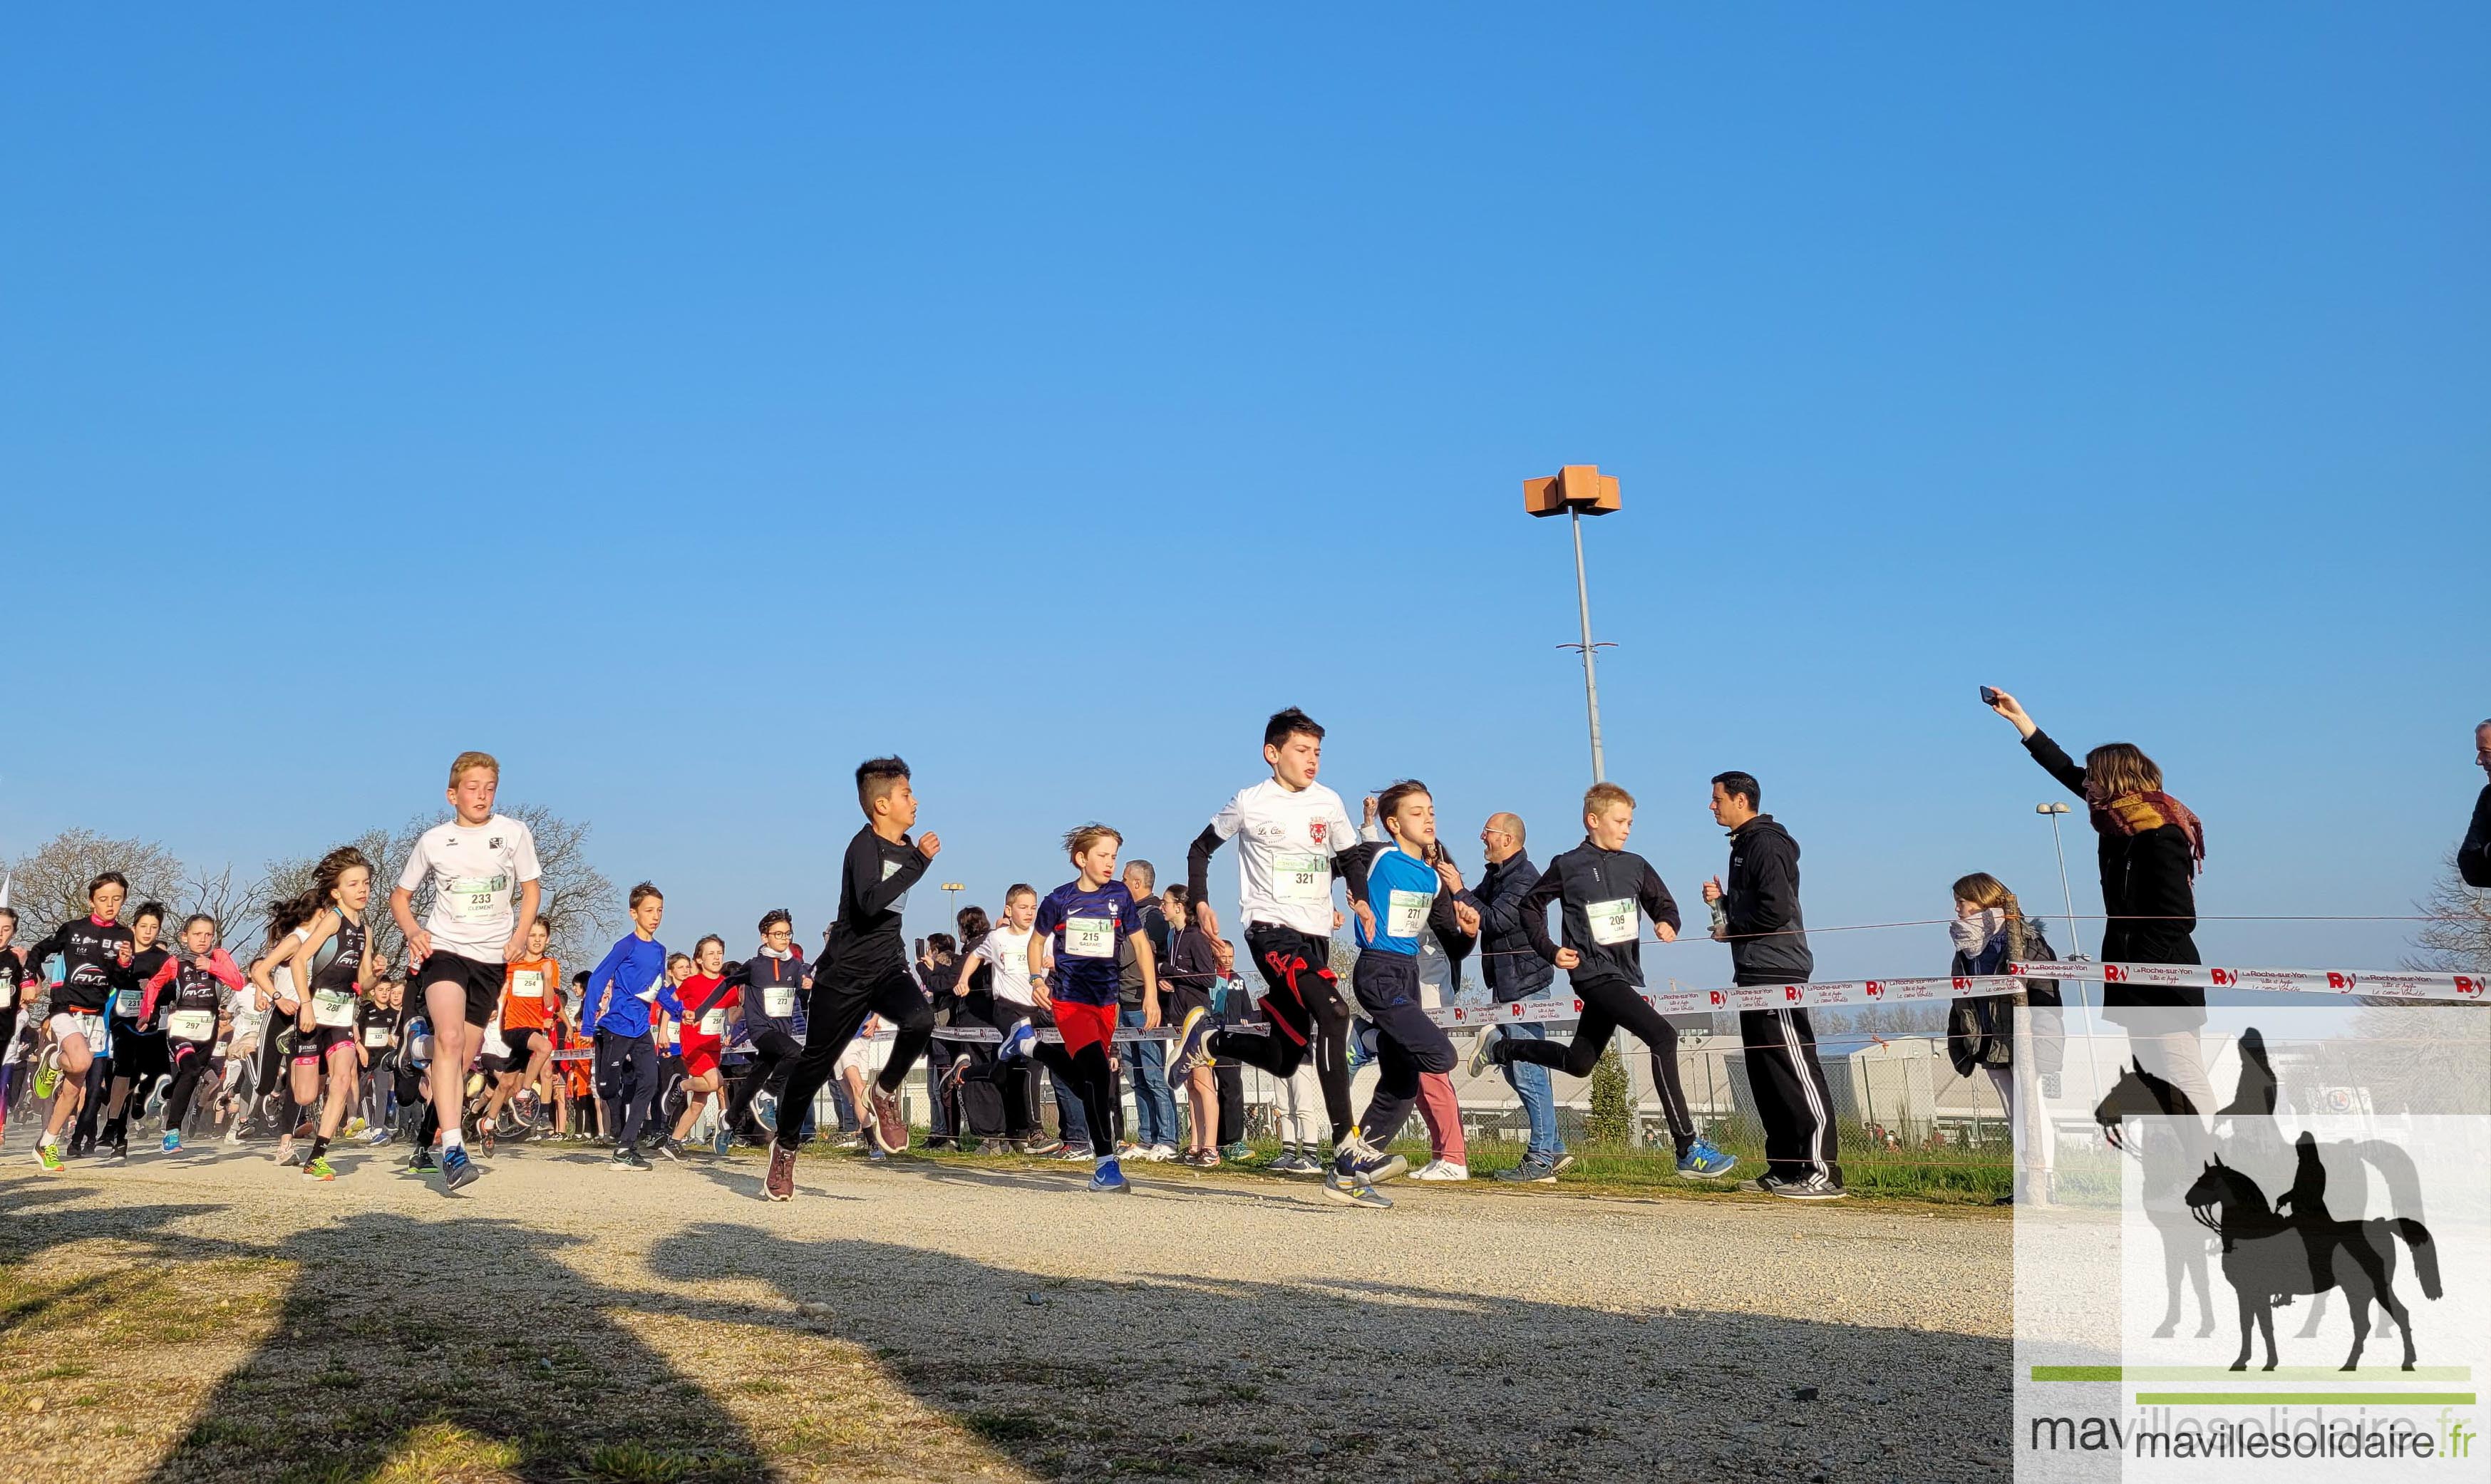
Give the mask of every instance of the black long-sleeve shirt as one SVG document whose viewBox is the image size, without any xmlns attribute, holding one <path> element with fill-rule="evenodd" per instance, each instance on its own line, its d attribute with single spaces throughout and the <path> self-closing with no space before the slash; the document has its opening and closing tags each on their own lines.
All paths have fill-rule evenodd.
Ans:
<svg viewBox="0 0 2491 1484">
<path fill-rule="evenodd" d="M 134 939 L 131 929 L 121 923 L 97 924 L 91 917 L 81 916 L 58 926 L 52 933 L 26 949 L 26 962 L 38 966 L 55 952 L 64 959 L 64 983 L 52 1001 L 51 1013 L 103 1013 L 115 990 L 137 987 L 122 958 L 132 950 Z"/>
<path fill-rule="evenodd" d="M 1582 983 L 1621 977 L 1639 989 L 1644 983 L 1640 966 L 1640 928 L 1622 904 L 1631 903 L 1648 921 L 1668 924 L 1673 932 L 1682 924 L 1679 909 L 1657 872 L 1642 858 L 1630 852 L 1601 850 L 1588 838 L 1575 848 L 1553 858 L 1519 904 L 1520 924 L 1540 956 L 1553 964 L 1559 946 L 1547 934 L 1545 911 L 1551 902 L 1560 903 L 1564 944 L 1582 957 L 1569 975 Z M 1602 944 L 1600 936 L 1616 938 L 1623 931 L 1623 941 Z"/>
<path fill-rule="evenodd" d="M 2468 830 L 2458 851 L 2457 859 L 2460 877 L 2467 885 L 2479 888 L 2491 888 L 2491 785 L 2486 785 L 2478 797 Z"/>
<path fill-rule="evenodd" d="M 2203 962 L 2192 938 L 2197 918 L 2193 893 L 2194 846 L 2187 830 L 2175 823 L 2128 834 L 2096 824 L 2098 869 L 2106 920 L 2099 954 L 2107 962 L 2193 965 Z M 2206 1004 L 2203 990 L 2110 985 L 2103 993 L 2105 1010 L 2129 1006 L 2201 1007 Z M 2087 774 L 2047 734 L 2037 730 L 2024 742 L 2036 762 L 2065 786 L 2082 796 Z"/>
<path fill-rule="evenodd" d="M 1813 974 L 1813 955 L 1806 939 L 1799 893 L 1799 845 L 1770 814 L 1757 815 L 1731 832 L 1731 861 L 1722 881 L 1724 917 L 1729 934 L 1735 980 L 1742 983 L 1803 982 Z"/>
<path fill-rule="evenodd" d="M 886 841 L 867 825 L 852 840 L 843 859 L 837 917 L 829 933 L 821 972 L 862 981 L 894 969 L 905 973 L 909 962 L 902 937 L 902 913 L 909 888 L 923 875 L 930 861 L 904 833 L 897 841 Z"/>
</svg>

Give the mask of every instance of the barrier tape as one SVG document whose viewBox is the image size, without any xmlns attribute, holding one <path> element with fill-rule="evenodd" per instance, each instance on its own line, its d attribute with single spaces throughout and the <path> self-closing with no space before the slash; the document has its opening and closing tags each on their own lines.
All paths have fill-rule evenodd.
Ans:
<svg viewBox="0 0 2491 1484">
<path fill-rule="evenodd" d="M 2142 965 L 2068 961 L 2042 965 L 2007 965 L 2010 973 L 2037 977 L 2051 977 L 2124 986 L 2239 989 L 2341 996 L 2372 996 L 2442 1003 L 2491 1004 L 2491 975 L 2342 970 L 2255 969 L 2180 965 Z"/>
</svg>

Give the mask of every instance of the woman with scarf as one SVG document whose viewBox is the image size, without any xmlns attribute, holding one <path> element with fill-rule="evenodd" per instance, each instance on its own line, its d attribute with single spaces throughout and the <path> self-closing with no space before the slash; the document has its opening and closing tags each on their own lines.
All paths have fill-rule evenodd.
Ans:
<svg viewBox="0 0 2491 1484">
<path fill-rule="evenodd" d="M 2012 695 L 1992 688 L 1990 707 L 2016 727 L 2034 760 L 2064 786 L 2082 794 L 2098 839 L 2097 855 L 2105 917 L 2100 958 L 2109 963 L 2199 965 L 2202 961 L 2192 936 L 2197 921 L 2192 882 L 2205 858 L 2205 829 L 2198 816 L 2164 790 L 2161 770 L 2133 743 L 2114 742 L 2093 747 L 2081 768 L 2040 729 Z M 2112 985 L 2104 993 L 2104 1018 L 2124 1030 L 2145 1069 L 2179 1088 L 2202 1118 L 2215 1108 L 2197 1035 L 2206 1019 L 2203 990 Z"/>
<path fill-rule="evenodd" d="M 2017 1180 L 2018 1200 L 2038 1206 L 2052 1204 L 2056 1137 L 2042 1098 L 2042 1079 L 2060 1073 L 2065 1053 L 2057 980 L 2024 979 L 2020 993 L 1959 998 L 1949 1006 L 1948 1054 L 1959 1076 L 1984 1072 L 1991 1079 L 2011 1125 L 2020 1108 L 2026 1120 L 2024 1167 Z M 1993 875 L 1978 872 L 1958 879 L 1952 886 L 1955 916 L 1949 925 L 1954 948 L 1949 975 L 1958 977 L 2000 975 L 2007 964 L 2056 960 L 2039 922 L 2026 919 L 2013 893 Z M 2026 1008 L 2020 1034 L 2015 1011 Z"/>
</svg>

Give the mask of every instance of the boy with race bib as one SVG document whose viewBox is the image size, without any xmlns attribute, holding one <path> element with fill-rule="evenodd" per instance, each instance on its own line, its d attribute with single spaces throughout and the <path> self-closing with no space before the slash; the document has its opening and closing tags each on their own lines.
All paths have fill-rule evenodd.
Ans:
<svg viewBox="0 0 2491 1484">
<path fill-rule="evenodd" d="M 47 937 L 26 948 L 24 960 L 37 965 L 55 953 L 63 959 L 63 979 L 53 995 L 44 1032 L 48 1041 L 33 1089 L 37 1100 L 52 1099 L 44 1132 L 33 1156 L 47 1174 L 64 1169 L 60 1149 L 63 1132 L 75 1118 L 86 1097 L 88 1074 L 95 1059 L 109 1054 L 105 1013 L 113 993 L 124 986 L 134 952 L 133 933 L 116 920 L 129 889 L 125 876 L 108 870 L 89 882 L 89 915 L 60 925 Z"/>
<path fill-rule="evenodd" d="M 506 1068 L 498 1075 L 478 1130 L 484 1150 L 489 1156 L 495 1149 L 496 1120 L 507 1103 L 519 1090 L 539 1084 L 553 1053 L 548 1015 L 549 997 L 560 988 L 561 965 L 549 952 L 550 927 L 542 917 L 528 926 L 525 957 L 507 966 L 498 1020 L 506 1050 Z"/>
<path fill-rule="evenodd" d="M 416 991 L 434 1041 L 429 1073 L 431 1102 L 441 1130 L 444 1193 L 454 1191 L 478 1177 L 464 1146 L 461 1122 L 466 1073 L 502 992 L 505 965 L 526 957 L 527 932 L 539 914 L 541 871 L 531 832 L 523 822 L 494 812 L 500 767 L 491 755 L 470 750 L 454 760 L 446 794 L 455 817 L 422 833 L 391 897 L 391 909 L 417 965 Z M 429 883 L 436 893 L 423 924 L 413 916 L 414 893 Z"/>
<path fill-rule="evenodd" d="M 1582 804 L 1587 836 L 1581 845 L 1553 858 L 1520 905 L 1521 921 L 1538 953 L 1568 974 L 1583 1011 L 1571 1043 L 1503 1037 L 1492 1029 L 1483 1033 L 1470 1062 L 1473 1074 L 1519 1061 L 1558 1068 L 1572 1076 L 1587 1077 L 1621 1026 L 1651 1047 L 1660 1078 L 1660 1096 L 1683 1178 L 1715 1178 L 1733 1169 L 1737 1160 L 1697 1136 L 1678 1075 L 1678 1032 L 1643 999 L 1639 947 L 1643 921 L 1648 917 L 1659 942 L 1674 942 L 1681 919 L 1678 908 L 1657 873 L 1641 857 L 1624 849 L 1632 828 L 1635 800 L 1620 785 L 1601 781 L 1587 791 Z M 1550 941 L 1545 926 L 1549 904 L 1561 904 L 1564 946 Z"/>
<path fill-rule="evenodd" d="M 1050 962 L 1055 969 L 1051 990 L 1036 991 L 1061 1031 L 1061 1044 L 1020 1041 L 1035 1058 L 1067 1080 L 1082 1105 L 1097 1163 L 1088 1189 L 1094 1193 L 1130 1193 L 1115 1153 L 1122 1107 L 1109 1059 L 1120 1019 L 1120 946 L 1129 945 L 1142 978 L 1144 1029 L 1157 1029 L 1160 1018 L 1155 957 L 1137 906 L 1115 871 L 1121 833 L 1094 823 L 1068 832 L 1064 845 L 1079 875 L 1039 904 L 1029 946 L 1029 967 L 1034 985 L 1046 983 Z"/>
</svg>

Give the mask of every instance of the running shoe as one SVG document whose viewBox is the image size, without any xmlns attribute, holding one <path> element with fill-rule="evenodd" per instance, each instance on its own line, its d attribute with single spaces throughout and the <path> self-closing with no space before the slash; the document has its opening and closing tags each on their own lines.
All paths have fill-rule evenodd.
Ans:
<svg viewBox="0 0 2491 1484">
<path fill-rule="evenodd" d="M 1677 1172 L 1684 1178 L 1716 1178 L 1727 1174 L 1738 1165 L 1737 1158 L 1722 1151 L 1705 1140 L 1698 1138 L 1677 1161 Z"/>
<path fill-rule="evenodd" d="M 875 1143 L 886 1153 L 894 1154 L 906 1151 L 909 1146 L 909 1132 L 896 1095 L 876 1083 L 869 1089 L 868 1101 L 872 1118 L 871 1132 Z"/>
<path fill-rule="evenodd" d="M 37 1101 L 48 1100 L 57 1089 L 63 1076 L 57 1062 L 57 1048 L 48 1048 L 44 1051 L 43 1060 L 33 1085 L 34 1096 Z"/>
<path fill-rule="evenodd" d="M 1212 1149 L 1187 1149 L 1178 1161 L 1195 1169 L 1216 1169 L 1223 1162 L 1218 1152 Z"/>
<path fill-rule="evenodd" d="M 657 1152 L 672 1162 L 682 1162 L 684 1155 L 683 1146 L 671 1136 L 658 1141 L 655 1147 Z"/>
<path fill-rule="evenodd" d="M 224 1143 L 230 1146 L 238 1146 L 242 1141 L 242 1137 L 240 1124 L 238 1120 L 225 1133 Z"/>
<path fill-rule="evenodd" d="M 388 1144 L 394 1137 L 391 1130 L 385 1127 L 374 1127 L 367 1130 L 361 1141 L 371 1148 Z"/>
<path fill-rule="evenodd" d="M 1391 1209 L 1393 1203 L 1381 1192 L 1368 1185 L 1328 1175 L 1322 1184 L 1322 1192 L 1327 1198 L 1345 1205 L 1371 1209 Z"/>
<path fill-rule="evenodd" d="M 1338 1178 L 1368 1185 L 1380 1183 L 1401 1176 L 1408 1170 L 1406 1158 L 1378 1150 L 1354 1134 L 1336 1151 L 1333 1172 Z"/>
<path fill-rule="evenodd" d="M 1791 1179 L 1769 1173 L 1751 1184 L 1765 1193 L 1791 1200 L 1805 1201 L 1836 1200 L 1847 1197 L 1847 1190 L 1821 1173 L 1813 1172 L 1802 1178 Z"/>
<path fill-rule="evenodd" d="M 57 1174 L 63 1171 L 65 1164 L 56 1147 L 48 1143 L 39 1143 L 34 1151 L 35 1162 L 46 1173 Z"/>
<path fill-rule="evenodd" d="M 1208 1054 L 1208 1042 L 1217 1027 L 1205 1008 L 1195 1008 L 1188 1011 L 1182 1023 L 1166 1071 L 1167 1081 L 1173 1086 L 1185 1083 L 1203 1062 Z"/>
<path fill-rule="evenodd" d="M 1123 1175 L 1117 1158 L 1110 1157 L 1099 1163 L 1087 1187 L 1088 1192 L 1094 1194 L 1129 1194 L 1132 1188 Z"/>
<path fill-rule="evenodd" d="M 1022 1141 L 1016 1148 L 1016 1152 L 1035 1157 L 1052 1157 L 1062 1152 L 1064 1147 L 1062 1141 L 1042 1136 Z"/>
<path fill-rule="evenodd" d="M 487 1158 L 494 1155 L 497 1145 L 497 1130 L 493 1120 L 487 1119 L 481 1122 L 478 1131 L 482 1151 Z"/>
<path fill-rule="evenodd" d="M 436 1172 L 439 1167 L 430 1148 L 420 1148 L 414 1154 L 405 1167 L 407 1173 L 421 1176 Z"/>
<path fill-rule="evenodd" d="M 301 1149 L 288 1147 L 280 1149 L 278 1159 L 279 1167 L 300 1168 L 305 1162 L 304 1154 Z"/>
<path fill-rule="evenodd" d="M 784 1202 L 792 1200 L 795 1190 L 793 1178 L 797 1159 L 797 1151 L 777 1144 L 774 1141 L 771 1159 L 763 1189 L 765 1199 L 775 1202 Z"/>
<path fill-rule="evenodd" d="M 617 1149 L 609 1161 L 610 1167 L 616 1170 L 639 1173 L 646 1173 L 653 1168 L 639 1152 L 635 1145 L 624 1145 Z"/>
<path fill-rule="evenodd" d="M 1223 1148 L 1219 1151 L 1224 1159 L 1232 1162 L 1244 1160 L 1251 1156 L 1252 1150 L 1250 1144 L 1243 1140 L 1239 1140 Z"/>
<path fill-rule="evenodd" d="M 1301 1151 L 1292 1148 L 1267 1167 L 1270 1172 L 1301 1177 L 1317 1176 L 1325 1173 L 1324 1166 Z"/>
<path fill-rule="evenodd" d="M 731 1131 L 724 1120 L 719 1120 L 711 1139 L 711 1149 L 714 1155 L 723 1157 L 729 1153 L 731 1146 Z"/>
<path fill-rule="evenodd" d="M 336 1179 L 336 1173 L 324 1155 L 314 1155 L 304 1167 L 304 1177 L 307 1180 L 329 1181 Z"/>
<path fill-rule="evenodd" d="M 479 1178 L 480 1172 L 462 1147 L 445 1148 L 440 1161 L 445 1196 Z"/>
<path fill-rule="evenodd" d="M 106 1154 L 108 1158 L 119 1161 L 126 1161 L 128 1157 L 128 1147 L 126 1138 L 113 1140 L 106 1148 Z"/>
<path fill-rule="evenodd" d="M 1170 1162 L 1178 1156 L 1179 1150 L 1173 1143 L 1168 1141 L 1160 1141 L 1150 1146 L 1144 1152 L 1144 1157 L 1150 1162 Z"/>
<path fill-rule="evenodd" d="M 1554 1172 L 1561 1174 L 1574 1166 L 1577 1161 L 1576 1156 L 1568 1152 L 1561 1150 L 1553 1158 L 1551 1162 Z"/>
<path fill-rule="evenodd" d="M 865 1156 L 869 1162 L 888 1162 L 891 1157 L 880 1148 L 878 1144 L 868 1143 L 865 1149 Z"/>
<path fill-rule="evenodd" d="M 1006 1034 L 998 1048 L 998 1060 L 1008 1063 L 1023 1060 L 1031 1056 L 1031 1050 L 1038 1042 L 1038 1034 L 1034 1027 L 1026 1020 L 1021 1020 Z"/>
<path fill-rule="evenodd" d="M 1494 1026 L 1482 1030 L 1476 1038 L 1468 1062 L 1468 1074 L 1474 1078 L 1483 1075 L 1494 1063 L 1493 1049 L 1503 1038 L 1501 1032 Z"/>
<path fill-rule="evenodd" d="M 1089 1161 L 1095 1159 L 1095 1151 L 1090 1146 L 1084 1145 L 1077 1146 L 1064 1145 L 1051 1157 L 1068 1162 Z"/>
<path fill-rule="evenodd" d="M 1360 1017 L 1353 1020 L 1347 1042 L 1349 1069 L 1354 1073 L 1377 1061 L 1380 1033 L 1372 1021 Z"/>
<path fill-rule="evenodd" d="M 177 1131 L 167 1131 L 162 1137 L 161 1145 L 161 1152 L 166 1154 L 175 1154 L 183 1151 L 183 1144 L 181 1134 Z"/>
<path fill-rule="evenodd" d="M 1466 1182 L 1470 1178 L 1465 1162 L 1435 1158 L 1409 1176 L 1413 1180 L 1434 1182 Z"/>
<path fill-rule="evenodd" d="M 1522 1162 L 1512 1168 L 1497 1172 L 1493 1178 L 1500 1181 L 1521 1183 L 1556 1183 L 1559 1171 L 1552 1160 L 1537 1156 L 1527 1156 Z"/>
</svg>

